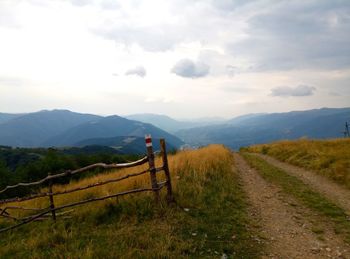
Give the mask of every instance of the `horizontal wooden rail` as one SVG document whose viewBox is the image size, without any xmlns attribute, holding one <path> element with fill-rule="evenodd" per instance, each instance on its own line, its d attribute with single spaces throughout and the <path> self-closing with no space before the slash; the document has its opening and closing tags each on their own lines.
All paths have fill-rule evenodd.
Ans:
<svg viewBox="0 0 350 259">
<path fill-rule="evenodd" d="M 52 175 L 47 176 L 47 177 L 35 182 L 25 183 L 19 183 L 15 185 L 5 187 L 4 189 L 0 191 L 0 194 L 10 189 L 16 188 L 21 186 L 25 186 L 25 187 L 37 185 L 41 184 L 47 181 L 66 176 L 84 172 L 89 170 L 92 169 L 99 168 L 110 169 L 125 168 L 132 167 L 144 164 L 148 161 L 148 157 L 145 157 L 141 159 L 133 162 L 128 163 L 114 164 L 97 163 L 85 167 L 74 170 L 69 170 L 63 173 Z"/>
<path fill-rule="evenodd" d="M 108 164 L 102 163 L 97 163 L 73 170 L 66 170 L 61 173 L 53 175 L 49 174 L 43 179 L 33 182 L 23 183 L 7 186 L 0 191 L 1 194 L 8 190 L 23 186 L 28 187 L 42 184 L 48 181 L 48 188 L 46 191 L 29 195 L 24 197 L 17 197 L 0 200 L 0 205 L 4 204 L 0 210 L 0 217 L 15 220 L 15 225 L 10 226 L 0 229 L 0 233 L 13 229 L 33 221 L 44 220 L 50 217 L 49 212 L 54 222 L 57 216 L 67 214 L 70 211 L 64 211 L 56 214 L 56 211 L 97 201 L 100 201 L 116 197 L 141 192 L 154 192 L 156 203 L 159 203 L 159 192 L 165 185 L 167 188 L 167 199 L 168 203 L 173 201 L 170 176 L 168 167 L 165 143 L 164 139 L 160 139 L 161 149 L 160 153 L 163 163 L 162 167 L 156 167 L 154 158 L 157 152 L 153 152 L 151 135 L 145 135 L 145 142 L 148 155 L 134 162 L 117 164 L 117 163 Z M 140 188 L 121 192 L 109 195 L 82 200 L 63 205 L 56 207 L 54 203 L 54 196 L 61 195 L 80 191 L 107 184 L 121 181 L 131 177 L 139 176 L 147 173 L 150 172 L 151 188 Z M 96 168 L 111 169 L 117 169 L 133 167 L 148 163 L 148 168 L 140 172 L 132 173 L 123 175 L 116 178 L 109 179 L 85 185 L 86 186 L 72 188 L 59 191 L 53 192 L 54 179 L 66 176 L 70 176 Z M 15 205 L 8 205 L 8 203 L 28 201 L 33 199 L 47 197 L 49 197 L 50 206 L 42 208 L 33 208 Z M 34 211 L 19 218 L 10 215 L 9 210 L 15 210 Z M 157 172 L 164 171 L 166 175 L 166 181 L 157 182 Z"/>
<path fill-rule="evenodd" d="M 132 174 L 129 174 L 122 177 L 105 181 L 92 184 L 82 187 L 80 187 L 73 189 L 65 191 L 51 193 L 49 192 L 40 193 L 25 197 L 21 198 L 16 197 L 16 198 L 7 199 L 3 200 L 0 200 L 0 204 L 3 204 L 15 202 L 21 202 L 30 200 L 43 197 L 46 197 L 50 195 L 57 196 L 55 195 L 60 195 L 74 192 L 84 190 L 90 188 L 107 184 L 124 180 L 128 178 L 138 176 L 146 173 L 150 171 L 150 169 L 148 169 L 141 172 Z M 162 166 L 155 169 L 158 173 L 159 172 L 163 170 Z M 0 210 L 1 212 L 1 207 Z"/>
<path fill-rule="evenodd" d="M 94 198 L 73 203 L 53 208 L 55 209 L 48 209 L 45 211 L 30 217 L 15 225 L 0 229 L 0 233 L 16 228 L 20 226 L 28 223 L 42 217 L 43 216 L 53 211 L 61 210 L 67 208 L 76 206 L 92 202 L 105 200 L 107 199 L 134 193 L 144 192 L 155 191 L 154 189 L 150 188 L 144 188 L 140 189 L 135 189 L 110 195 Z M 165 186 L 164 184 L 158 186 L 157 190 L 159 190 Z"/>
</svg>

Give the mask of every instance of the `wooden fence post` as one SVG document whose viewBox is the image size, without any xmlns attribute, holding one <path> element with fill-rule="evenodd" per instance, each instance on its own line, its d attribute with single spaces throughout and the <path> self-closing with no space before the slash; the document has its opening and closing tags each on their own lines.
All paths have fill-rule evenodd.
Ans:
<svg viewBox="0 0 350 259">
<path fill-rule="evenodd" d="M 55 207 L 54 203 L 53 192 L 52 185 L 53 187 L 53 181 L 51 180 L 49 180 L 49 186 L 48 188 L 49 192 L 49 196 L 50 206 L 52 217 L 53 220 L 56 221 L 56 212 L 54 211 Z M 47 174 L 50 176 L 51 174 L 52 173 Z"/>
<path fill-rule="evenodd" d="M 160 139 L 160 143 L 161 153 L 163 164 L 163 169 L 165 173 L 167 184 L 166 182 L 167 190 L 167 201 L 169 205 L 172 202 L 174 202 L 174 197 L 173 197 L 171 181 L 170 173 L 168 163 L 166 147 L 166 144 L 164 139 Z"/>
<path fill-rule="evenodd" d="M 147 155 L 149 164 L 150 172 L 150 176 L 151 180 L 152 188 L 154 191 L 155 199 L 156 203 L 159 203 L 159 192 L 158 188 L 159 188 L 157 181 L 156 174 L 155 162 L 153 150 L 152 143 L 151 135 L 145 135 L 145 140 L 147 151 Z"/>
</svg>

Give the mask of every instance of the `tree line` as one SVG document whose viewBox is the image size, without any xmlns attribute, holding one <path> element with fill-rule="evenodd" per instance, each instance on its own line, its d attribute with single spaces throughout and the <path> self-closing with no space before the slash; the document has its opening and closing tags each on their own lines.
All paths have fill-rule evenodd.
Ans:
<svg viewBox="0 0 350 259">
<path fill-rule="evenodd" d="M 62 149 L 46 148 L 13 148 L 4 146 L 0 146 L 0 190 L 9 185 L 12 185 L 21 182 L 32 182 L 46 177 L 48 173 L 55 174 L 71 169 L 75 169 L 86 166 L 90 164 L 101 162 L 106 163 L 120 163 L 133 161 L 139 158 L 139 155 L 132 155 L 121 154 L 112 148 L 99 146 L 90 146 L 82 148 L 68 148 Z M 37 190 L 33 188 L 20 187 L 6 192 L 0 195 L 0 199 L 12 197 L 21 197 Z M 99 172 L 99 170 L 95 170 L 86 174 L 78 175 L 71 177 L 62 178 L 55 180 L 55 183 L 65 184 L 72 180 L 77 180 L 83 177 L 90 176 Z"/>
</svg>

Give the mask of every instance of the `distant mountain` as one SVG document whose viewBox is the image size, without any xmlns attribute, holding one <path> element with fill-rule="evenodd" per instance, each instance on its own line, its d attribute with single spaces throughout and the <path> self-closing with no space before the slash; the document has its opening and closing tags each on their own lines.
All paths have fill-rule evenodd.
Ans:
<svg viewBox="0 0 350 259">
<path fill-rule="evenodd" d="M 144 114 L 137 114 L 126 116 L 124 118 L 140 121 L 146 123 L 150 123 L 168 132 L 173 133 L 182 129 L 186 129 L 203 126 L 211 125 L 221 123 L 224 121 L 220 118 L 205 118 L 189 120 L 176 120 L 168 116 L 164 115 L 146 113 Z"/>
<path fill-rule="evenodd" d="M 20 116 L 25 115 L 23 114 L 16 114 L 4 113 L 0 113 L 0 124 L 7 122 L 11 120 Z"/>
<path fill-rule="evenodd" d="M 106 146 L 110 147 L 114 149 L 120 153 L 129 154 L 145 154 L 145 142 L 144 137 L 126 136 L 117 136 L 119 137 L 105 138 L 98 138 L 88 139 L 78 142 L 73 146 L 80 146 L 84 147 L 89 146 Z M 153 145 L 153 150 L 159 150 L 160 148 L 159 139 L 155 138 L 152 139 Z M 175 147 L 168 143 L 167 144 L 167 149 L 170 150 L 174 149 Z"/>
<path fill-rule="evenodd" d="M 249 114 L 238 116 L 234 118 L 227 121 L 228 124 L 237 124 L 244 123 L 248 121 L 250 121 L 255 118 L 265 115 L 267 115 L 267 113 L 256 113 L 252 114 Z"/>
<path fill-rule="evenodd" d="M 295 139 L 303 137 L 314 138 L 329 138 L 342 137 L 342 133 L 345 121 L 350 121 L 350 108 L 330 109 L 332 108 L 324 108 L 305 111 L 299 111 L 284 113 L 262 114 L 254 114 L 242 116 L 229 120 L 226 124 L 195 128 L 186 130 L 181 130 L 175 134 L 189 144 L 197 146 L 204 145 L 211 143 L 221 143 L 235 149 L 244 146 L 260 143 L 264 143 L 282 139 Z"/>
<path fill-rule="evenodd" d="M 129 120 L 119 116 L 113 115 L 114 116 L 103 117 L 98 120 L 80 124 L 74 127 L 70 128 L 55 136 L 48 139 L 44 142 L 44 146 L 73 146 L 84 140 L 100 138 L 111 138 L 119 136 L 134 136 L 143 138 L 145 134 L 151 134 L 155 138 L 165 138 L 169 144 L 175 147 L 180 147 L 183 143 L 180 139 L 150 124 L 137 121 Z"/>
<path fill-rule="evenodd" d="M 35 147 L 42 146 L 44 141 L 53 136 L 57 135 L 70 128 L 78 125 L 84 123 L 96 120 L 102 117 L 96 115 L 76 113 L 66 110 L 55 110 L 49 111 L 46 110 L 37 112 L 25 114 L 12 119 L 0 124 L 0 144 L 5 145 L 21 147 Z"/>
</svg>

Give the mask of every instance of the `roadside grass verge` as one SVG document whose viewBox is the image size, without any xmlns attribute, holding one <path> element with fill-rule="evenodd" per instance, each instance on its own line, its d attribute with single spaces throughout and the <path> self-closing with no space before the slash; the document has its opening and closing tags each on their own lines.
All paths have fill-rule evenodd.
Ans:
<svg viewBox="0 0 350 259">
<path fill-rule="evenodd" d="M 282 170 L 271 165 L 262 159 L 252 154 L 247 153 L 243 153 L 244 157 L 253 168 L 257 169 L 264 179 L 280 186 L 284 192 L 299 200 L 302 204 L 315 212 L 319 215 L 324 216 L 328 220 L 333 223 L 335 233 L 343 235 L 344 239 L 347 243 L 350 243 L 350 224 L 349 217 L 344 210 L 333 203 L 319 193 L 314 191 L 307 185 L 297 178 L 288 174 Z"/>
<path fill-rule="evenodd" d="M 0 241 L 0 258 L 162 258 L 194 258 L 221 257 L 224 253 L 230 258 L 258 258 L 261 247 L 253 238 L 251 223 L 246 210 L 247 206 L 245 197 L 241 190 L 236 172 L 232 167 L 232 153 L 221 145 L 212 145 L 207 147 L 191 151 L 183 151 L 169 157 L 169 163 L 177 205 L 169 206 L 165 204 L 165 189 L 161 193 L 163 203 L 159 206 L 154 204 L 152 192 L 148 194 L 142 193 L 90 204 L 76 208 L 70 215 L 70 219 L 58 219 L 55 224 L 50 220 L 43 222 L 35 222 L 12 231 L 1 234 Z M 144 178 L 129 179 L 124 184 L 103 186 L 76 196 L 71 194 L 58 196 L 55 201 L 59 204 L 69 201 L 106 194 L 141 185 L 149 184 L 149 176 L 145 174 Z M 103 180 L 131 172 L 136 169 L 126 169 L 84 179 L 72 183 L 69 188 L 88 184 L 97 180 Z M 25 206 L 47 206 L 47 200 L 40 200 L 35 204 L 29 203 Z M 1 221 L 0 225 L 5 226 L 6 222 Z M 68 186 L 59 186 L 64 190 Z"/>
<path fill-rule="evenodd" d="M 350 139 L 346 139 L 319 140 L 310 140 L 304 139 L 292 141 L 280 141 L 269 144 L 256 145 L 242 149 L 245 151 L 266 154 L 275 158 L 281 161 L 284 161 L 294 165 L 299 166 L 325 176 L 332 180 L 349 188 L 350 188 Z"/>
</svg>

